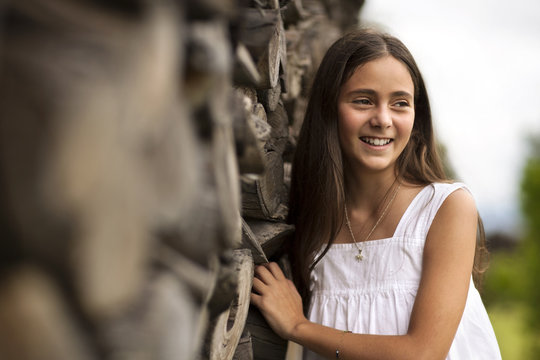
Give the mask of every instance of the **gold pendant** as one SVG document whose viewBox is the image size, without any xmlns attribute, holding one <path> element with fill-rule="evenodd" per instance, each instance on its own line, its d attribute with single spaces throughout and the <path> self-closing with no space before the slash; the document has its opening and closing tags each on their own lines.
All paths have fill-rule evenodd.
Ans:
<svg viewBox="0 0 540 360">
<path fill-rule="evenodd" d="M 362 251 L 361 249 L 358 249 L 358 253 L 359 252 L 355 257 L 357 261 L 359 261 L 363 260 Z"/>
</svg>

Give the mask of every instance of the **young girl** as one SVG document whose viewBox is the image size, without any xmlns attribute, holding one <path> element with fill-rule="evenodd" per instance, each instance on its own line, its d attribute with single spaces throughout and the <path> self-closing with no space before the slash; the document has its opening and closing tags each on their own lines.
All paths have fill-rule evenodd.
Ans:
<svg viewBox="0 0 540 360">
<path fill-rule="evenodd" d="M 297 227 L 289 252 L 295 284 L 286 279 L 276 263 L 256 267 L 251 300 L 261 311 L 273 329 L 282 337 L 305 346 L 304 359 L 501 359 L 498 345 L 486 311 L 471 276 L 482 247 L 476 240 L 479 222 L 474 201 L 464 184 L 447 181 L 435 146 L 429 102 L 424 83 L 416 64 L 406 47 L 396 38 L 372 31 L 362 30 L 344 36 L 328 50 L 315 78 L 293 165 L 289 220 Z"/>
</svg>

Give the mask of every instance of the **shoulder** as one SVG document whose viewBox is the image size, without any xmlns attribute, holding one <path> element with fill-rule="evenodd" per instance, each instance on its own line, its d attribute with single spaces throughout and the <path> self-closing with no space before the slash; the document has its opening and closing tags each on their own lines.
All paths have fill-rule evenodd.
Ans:
<svg viewBox="0 0 540 360">
<path fill-rule="evenodd" d="M 437 214 L 435 217 L 434 221 L 441 217 L 448 221 L 447 216 L 458 217 L 477 216 L 476 204 L 473 196 L 470 190 L 464 183 L 433 183 L 435 195 L 439 198 L 440 204 Z"/>
<path fill-rule="evenodd" d="M 478 216 L 475 200 L 469 190 L 463 184 L 444 184 L 444 188 L 442 201 L 434 218 L 428 233 L 427 243 L 436 243 L 445 242 L 449 247 L 453 244 L 456 246 L 469 246 L 476 243 L 476 235 Z"/>
</svg>

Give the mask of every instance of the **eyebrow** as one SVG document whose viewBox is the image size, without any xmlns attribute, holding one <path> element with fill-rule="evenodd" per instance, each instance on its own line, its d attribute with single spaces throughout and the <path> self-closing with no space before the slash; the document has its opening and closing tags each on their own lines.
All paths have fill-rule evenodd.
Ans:
<svg viewBox="0 0 540 360">
<path fill-rule="evenodd" d="M 375 91 L 371 89 L 356 89 L 349 92 L 348 95 L 362 95 L 362 94 L 374 96 L 377 95 L 376 91 Z M 408 97 L 412 99 L 413 97 L 411 94 L 405 91 L 396 91 L 389 94 L 393 97 Z"/>
</svg>

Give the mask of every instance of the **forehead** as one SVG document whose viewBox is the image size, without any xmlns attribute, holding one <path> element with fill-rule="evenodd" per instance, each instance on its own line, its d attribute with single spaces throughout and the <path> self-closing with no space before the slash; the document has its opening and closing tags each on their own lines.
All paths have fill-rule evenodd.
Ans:
<svg viewBox="0 0 540 360">
<path fill-rule="evenodd" d="M 370 61 L 356 68 L 351 76 L 342 86 L 341 93 L 361 89 L 370 89 L 382 93 L 390 93 L 398 91 L 405 91 L 413 95 L 414 93 L 414 84 L 409 71 L 405 64 L 391 56 L 387 56 Z"/>
</svg>

